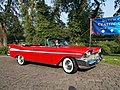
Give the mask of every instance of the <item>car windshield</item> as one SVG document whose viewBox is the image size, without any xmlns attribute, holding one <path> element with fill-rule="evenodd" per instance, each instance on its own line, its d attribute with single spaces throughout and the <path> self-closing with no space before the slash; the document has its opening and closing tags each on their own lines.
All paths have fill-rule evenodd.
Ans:
<svg viewBox="0 0 120 90">
<path fill-rule="evenodd" d="M 57 41 L 58 46 L 68 46 L 69 45 L 68 42 L 63 39 L 48 39 L 47 43 L 48 41 L 48 46 L 55 46 L 56 44 Z"/>
</svg>

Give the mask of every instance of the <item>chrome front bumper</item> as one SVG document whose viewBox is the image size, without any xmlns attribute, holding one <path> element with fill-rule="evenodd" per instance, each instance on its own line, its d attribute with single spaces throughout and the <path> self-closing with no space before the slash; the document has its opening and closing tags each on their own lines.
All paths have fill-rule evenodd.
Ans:
<svg viewBox="0 0 120 90">
<path fill-rule="evenodd" d="M 88 69 L 94 67 L 95 67 L 98 62 L 97 60 L 89 60 L 83 61 L 81 60 L 77 60 L 78 67 L 81 69 Z"/>
<path fill-rule="evenodd" d="M 76 58 L 77 63 L 79 68 L 82 69 L 88 69 L 96 66 L 96 64 L 98 64 L 100 60 L 101 62 L 102 56 L 101 55 L 93 58 Z M 92 55 L 92 57 L 93 57 L 93 56 Z"/>
</svg>

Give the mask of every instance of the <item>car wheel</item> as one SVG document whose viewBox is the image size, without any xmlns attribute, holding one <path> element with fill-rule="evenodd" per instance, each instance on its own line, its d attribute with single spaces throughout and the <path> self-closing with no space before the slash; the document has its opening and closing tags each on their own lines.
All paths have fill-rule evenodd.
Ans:
<svg viewBox="0 0 120 90">
<path fill-rule="evenodd" d="M 17 61 L 19 65 L 24 65 L 25 64 L 25 60 L 24 57 L 19 55 L 17 58 Z"/>
<path fill-rule="evenodd" d="M 74 59 L 72 58 L 65 58 L 62 63 L 63 69 L 65 72 L 69 74 L 77 72 L 78 68 L 78 67 Z"/>
</svg>

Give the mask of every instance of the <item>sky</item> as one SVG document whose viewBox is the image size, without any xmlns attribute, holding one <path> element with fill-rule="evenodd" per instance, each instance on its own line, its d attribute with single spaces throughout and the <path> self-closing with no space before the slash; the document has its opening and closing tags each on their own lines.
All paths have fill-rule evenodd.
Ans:
<svg viewBox="0 0 120 90">
<path fill-rule="evenodd" d="M 114 8 L 114 0 L 107 0 L 104 7 L 102 9 L 104 13 L 105 11 L 104 16 L 105 17 L 112 17 L 116 10 Z"/>
<path fill-rule="evenodd" d="M 105 2 L 105 6 L 102 6 L 102 9 L 104 13 L 104 16 L 102 17 L 112 17 L 116 10 L 114 8 L 114 0 L 108 0 Z M 61 18 L 60 19 L 64 22 L 66 23 L 67 21 L 67 14 L 63 12 L 62 14 L 61 12 Z M 51 0 L 45 0 L 46 4 L 48 4 L 48 5 L 52 6 Z M 94 0 L 92 0 L 92 1 L 93 1 Z"/>
</svg>

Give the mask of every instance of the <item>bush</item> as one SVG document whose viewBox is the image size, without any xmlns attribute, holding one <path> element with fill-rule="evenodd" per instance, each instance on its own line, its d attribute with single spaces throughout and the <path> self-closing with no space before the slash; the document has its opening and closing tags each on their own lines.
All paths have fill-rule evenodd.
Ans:
<svg viewBox="0 0 120 90">
<path fill-rule="evenodd" d="M 81 42 L 77 44 L 80 46 L 85 46 L 86 44 Z"/>
<path fill-rule="evenodd" d="M 101 47 L 102 49 L 102 53 L 105 54 L 110 54 L 108 55 L 112 54 L 110 47 L 109 47 L 104 43 L 98 43 L 97 45 Z"/>
<path fill-rule="evenodd" d="M 119 50 L 120 45 L 114 41 L 111 41 L 107 42 L 100 42 L 96 44 L 93 44 L 93 46 L 100 46 L 102 49 L 102 53 L 105 54 L 109 54 L 107 55 L 118 53 L 120 49 Z"/>
<path fill-rule="evenodd" d="M 112 53 L 117 53 L 119 50 L 119 44 L 114 41 L 110 41 L 112 42 L 108 42 L 106 43 L 108 47 L 110 47 Z"/>
<path fill-rule="evenodd" d="M 119 40 L 118 45 L 119 45 L 118 52 L 116 53 L 120 54 L 120 42 Z"/>
<path fill-rule="evenodd" d="M 4 47 L 0 47 L 0 54 L 5 55 L 3 54 L 7 54 L 8 48 L 8 46 Z"/>
</svg>

